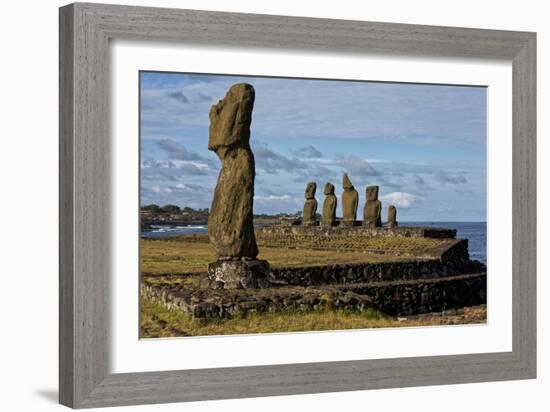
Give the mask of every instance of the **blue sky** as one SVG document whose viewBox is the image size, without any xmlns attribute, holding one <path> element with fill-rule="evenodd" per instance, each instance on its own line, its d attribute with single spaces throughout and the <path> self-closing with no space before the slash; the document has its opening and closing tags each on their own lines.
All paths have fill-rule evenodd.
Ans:
<svg viewBox="0 0 550 412">
<path fill-rule="evenodd" d="M 337 196 L 342 193 L 342 173 L 347 172 L 360 196 L 359 217 L 361 219 L 366 185 L 379 185 L 384 221 L 388 205 L 393 204 L 398 208 L 398 221 L 486 221 L 486 88 L 476 87 L 323 80 L 269 78 L 151 72 L 140 72 L 141 114 L 141 204 L 174 204 L 199 208 L 209 207 L 220 166 L 215 153 L 207 151 L 210 106 L 222 98 L 233 83 L 246 82 L 254 86 L 256 94 L 251 131 L 251 144 L 256 160 L 255 213 L 295 212 L 302 209 L 304 190 L 308 181 L 318 182 L 317 199 L 321 208 L 323 200 L 322 188 L 327 181 L 335 184 Z M 336 215 L 341 216 L 340 203 Z"/>
</svg>

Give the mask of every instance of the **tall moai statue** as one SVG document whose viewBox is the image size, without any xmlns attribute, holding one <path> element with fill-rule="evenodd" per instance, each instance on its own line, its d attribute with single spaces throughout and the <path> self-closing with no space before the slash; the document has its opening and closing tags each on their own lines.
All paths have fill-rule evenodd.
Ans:
<svg viewBox="0 0 550 412">
<path fill-rule="evenodd" d="M 343 226 L 352 226 L 356 224 L 356 219 L 359 200 L 359 196 L 357 191 L 356 191 L 347 174 L 344 172 L 343 179 L 343 183 L 342 183 L 344 191 L 342 195 Z"/>
<path fill-rule="evenodd" d="M 209 114 L 210 120 L 208 149 L 216 153 L 222 165 L 213 196 L 208 222 L 209 237 L 217 256 L 217 261 L 209 264 L 208 275 L 213 287 L 233 288 L 269 286 L 269 266 L 267 261 L 257 260 L 258 251 L 253 226 L 253 205 L 255 170 L 254 156 L 249 144 L 252 113 L 255 95 L 254 88 L 249 84 L 242 83 L 233 85 L 222 100 L 212 106 Z"/>
<path fill-rule="evenodd" d="M 388 208 L 387 224 L 388 228 L 394 228 L 398 226 L 398 223 L 396 218 L 397 214 L 397 210 L 395 206 L 391 204 Z"/>
<path fill-rule="evenodd" d="M 306 200 L 304 204 L 302 219 L 302 224 L 310 226 L 317 225 L 316 214 L 318 204 L 315 198 L 316 188 L 316 182 L 309 182 L 306 187 L 305 194 L 305 198 Z"/>
<path fill-rule="evenodd" d="M 325 197 L 323 205 L 322 222 L 323 226 L 334 226 L 336 223 L 336 215 L 337 199 L 334 193 L 335 189 L 334 185 L 330 183 L 326 183 L 324 190 Z"/>
<path fill-rule="evenodd" d="M 378 199 L 379 186 L 368 186 L 366 189 L 366 200 L 364 208 L 364 212 L 363 225 L 369 227 L 382 227 L 381 215 L 381 211 L 382 207 L 381 203 Z"/>
</svg>

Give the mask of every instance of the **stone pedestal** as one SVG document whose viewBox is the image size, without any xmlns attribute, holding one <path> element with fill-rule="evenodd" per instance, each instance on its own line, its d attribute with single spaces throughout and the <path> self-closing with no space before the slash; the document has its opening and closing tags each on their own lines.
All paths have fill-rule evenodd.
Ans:
<svg viewBox="0 0 550 412">
<path fill-rule="evenodd" d="M 342 221 L 341 222 L 341 226 L 345 227 L 362 226 L 362 221 L 352 220 L 346 221 L 348 220 L 344 220 Z"/>
<path fill-rule="evenodd" d="M 302 220 L 301 219 L 287 218 L 285 219 L 280 219 L 279 222 L 279 226 L 287 227 L 294 226 L 298 226 L 302 224 Z"/>
<path fill-rule="evenodd" d="M 304 221 L 306 220 L 302 221 L 302 225 L 305 226 L 319 226 L 319 221 L 314 220 L 308 221 L 310 220 L 306 221 Z"/>
<path fill-rule="evenodd" d="M 271 286 L 270 268 L 268 262 L 264 260 L 259 260 L 233 261 L 219 261 L 213 262 L 208 265 L 208 278 L 213 288 L 233 289 L 248 288 L 266 288 Z"/>
</svg>

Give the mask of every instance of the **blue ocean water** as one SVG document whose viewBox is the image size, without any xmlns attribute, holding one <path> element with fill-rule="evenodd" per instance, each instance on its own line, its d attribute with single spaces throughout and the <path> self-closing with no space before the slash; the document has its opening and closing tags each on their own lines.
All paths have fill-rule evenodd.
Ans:
<svg viewBox="0 0 550 412">
<path fill-rule="evenodd" d="M 486 222 L 399 222 L 400 226 L 425 226 L 451 228 L 457 230 L 457 238 L 463 238 L 468 239 L 468 242 L 470 258 L 474 260 L 478 260 L 486 264 L 487 262 L 487 239 L 486 230 L 487 226 Z"/>
<path fill-rule="evenodd" d="M 470 258 L 486 263 L 487 259 L 487 247 L 486 222 L 399 222 L 400 226 L 425 226 L 451 228 L 456 229 L 458 238 L 466 238 L 469 242 L 469 248 Z M 146 238 L 155 238 L 187 234 L 194 234 L 207 233 L 207 225 L 175 226 L 159 225 L 157 226 L 152 226 L 153 230 L 141 233 L 141 237 Z"/>
<path fill-rule="evenodd" d="M 141 238 L 157 238 L 162 237 L 182 235 L 191 234 L 196 234 L 207 233 L 208 230 L 206 225 L 193 225 L 181 226 L 159 225 L 151 225 L 152 231 L 141 231 Z"/>
</svg>

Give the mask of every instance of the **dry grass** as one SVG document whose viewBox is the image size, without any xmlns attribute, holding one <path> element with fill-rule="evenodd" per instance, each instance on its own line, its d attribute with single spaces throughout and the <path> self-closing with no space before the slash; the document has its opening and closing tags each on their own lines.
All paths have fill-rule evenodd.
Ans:
<svg viewBox="0 0 550 412">
<path fill-rule="evenodd" d="M 156 240 L 140 239 L 140 248 L 141 272 L 149 274 L 165 274 L 194 273 L 205 272 L 208 264 L 209 263 L 216 260 L 214 250 L 209 243 L 192 241 L 186 242 L 176 241 Z"/>
<path fill-rule="evenodd" d="M 300 234 L 290 236 L 278 235 L 265 235 L 260 233 L 256 236 L 259 247 L 281 247 L 301 249 L 331 250 L 346 251 L 366 251 L 380 253 L 419 255 L 433 250 L 448 242 L 453 242 L 453 240 L 432 238 L 412 237 L 367 237 L 355 234 L 352 232 L 348 234 L 335 234 L 332 236 L 320 236 Z"/>
<path fill-rule="evenodd" d="M 486 310 L 485 305 L 442 314 L 429 314 L 397 319 L 385 315 L 375 310 L 369 310 L 362 312 L 353 312 L 341 310 L 324 310 L 301 312 L 294 312 L 290 311 L 258 314 L 254 313 L 238 318 L 204 321 L 193 321 L 188 315 L 181 311 L 169 310 L 162 305 L 143 299 L 141 307 L 141 338 L 221 335 L 263 333 L 313 331 L 355 329 L 425 326 L 477 323 L 484 323 L 486 319 Z"/>
<path fill-rule="evenodd" d="M 145 274 L 172 274 L 205 272 L 208 264 L 216 260 L 214 250 L 208 242 L 199 237 L 191 237 L 186 241 L 180 237 L 176 240 L 163 240 L 141 239 L 141 271 Z M 375 253 L 365 253 L 361 251 L 345 251 L 298 249 L 290 249 L 282 247 L 265 247 L 260 249 L 259 259 L 265 259 L 269 261 L 271 266 L 300 266 L 305 265 L 310 266 L 340 263 L 351 263 L 397 261 L 409 261 L 413 258 L 386 255 Z"/>
</svg>

